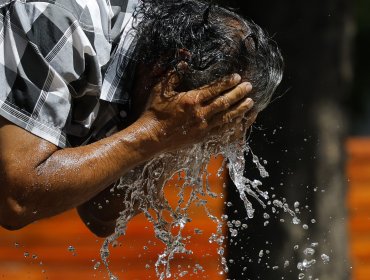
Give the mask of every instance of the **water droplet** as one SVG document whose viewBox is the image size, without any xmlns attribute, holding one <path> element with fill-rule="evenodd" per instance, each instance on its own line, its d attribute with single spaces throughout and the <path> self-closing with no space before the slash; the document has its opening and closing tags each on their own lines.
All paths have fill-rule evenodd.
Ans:
<svg viewBox="0 0 370 280">
<path fill-rule="evenodd" d="M 75 248 L 71 245 L 69 246 L 68 247 L 68 251 L 73 252 L 75 251 Z"/>
<path fill-rule="evenodd" d="M 316 261 L 315 259 L 309 261 L 309 260 L 304 259 L 302 263 L 304 269 L 306 269 L 310 267 L 317 262 Z"/>
<path fill-rule="evenodd" d="M 321 258 L 324 264 L 326 264 L 330 262 L 330 257 L 328 255 L 324 254 L 323 255 L 322 253 Z"/>
<path fill-rule="evenodd" d="M 297 225 L 301 223 L 300 219 L 295 216 L 295 218 L 294 216 L 292 220 L 293 224 Z"/>
<path fill-rule="evenodd" d="M 238 235 L 238 231 L 235 229 L 230 229 L 231 235 L 232 237 L 236 237 Z"/>
<path fill-rule="evenodd" d="M 315 251 L 313 248 L 307 248 L 302 252 L 306 255 L 314 255 Z"/>
<path fill-rule="evenodd" d="M 188 274 L 188 271 L 181 271 L 183 272 L 179 273 L 179 276 L 182 277 L 183 277 Z M 167 276 L 167 278 L 168 278 L 168 277 Z"/>
<path fill-rule="evenodd" d="M 73 256 L 77 255 L 76 254 L 75 248 L 71 245 L 69 246 L 68 246 L 67 250 L 72 253 Z"/>
<path fill-rule="evenodd" d="M 311 242 L 311 247 L 315 247 L 314 248 L 318 246 L 320 244 L 317 242 L 313 242 L 312 244 Z"/>
<path fill-rule="evenodd" d="M 96 270 L 100 267 L 101 264 L 98 260 L 94 265 L 93 269 Z"/>
</svg>

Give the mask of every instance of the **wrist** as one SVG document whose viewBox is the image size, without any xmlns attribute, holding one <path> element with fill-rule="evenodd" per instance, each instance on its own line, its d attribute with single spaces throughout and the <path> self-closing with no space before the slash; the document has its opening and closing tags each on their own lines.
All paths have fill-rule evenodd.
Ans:
<svg viewBox="0 0 370 280">
<path fill-rule="evenodd" d="M 127 128 L 125 130 L 126 132 L 121 140 L 124 143 L 130 146 L 140 155 L 148 159 L 165 150 L 165 146 L 162 136 L 166 134 L 163 131 L 163 125 L 149 112 L 145 112 L 141 117 Z"/>
</svg>

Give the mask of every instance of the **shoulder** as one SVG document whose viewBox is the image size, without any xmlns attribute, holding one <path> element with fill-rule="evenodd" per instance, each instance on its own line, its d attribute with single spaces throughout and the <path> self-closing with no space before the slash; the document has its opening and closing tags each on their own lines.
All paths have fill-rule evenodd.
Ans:
<svg viewBox="0 0 370 280">
<path fill-rule="evenodd" d="M 102 26 L 108 25 L 112 15 L 111 7 L 106 0 L 0 0 L 0 8 L 10 7 L 12 14 L 16 13 L 21 15 L 30 20 L 41 17 L 46 17 L 53 22 L 58 23 L 65 21 L 73 22 L 77 21 L 82 28 L 93 30 L 96 32 L 102 32 L 106 31 Z"/>
</svg>

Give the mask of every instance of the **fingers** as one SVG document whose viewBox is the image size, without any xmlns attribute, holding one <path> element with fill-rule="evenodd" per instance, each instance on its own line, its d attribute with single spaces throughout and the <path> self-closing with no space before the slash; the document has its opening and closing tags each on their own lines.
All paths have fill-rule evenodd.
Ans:
<svg viewBox="0 0 370 280">
<path fill-rule="evenodd" d="M 258 115 L 258 113 L 257 112 L 253 112 L 250 114 L 248 114 L 247 119 L 247 126 L 248 128 L 255 122 Z"/>
<path fill-rule="evenodd" d="M 228 76 L 211 84 L 203 87 L 197 90 L 192 91 L 187 94 L 192 94 L 194 99 L 201 103 L 210 100 L 219 96 L 224 92 L 231 89 L 239 84 L 241 80 L 241 78 L 239 74 L 234 74 L 230 76 Z"/>
<path fill-rule="evenodd" d="M 222 137 L 223 141 L 228 142 L 240 141 L 241 140 L 247 135 L 245 134 L 247 130 L 254 123 L 255 119 L 256 121 L 257 113 L 253 111 L 246 116 L 241 117 L 241 116 L 237 117 L 230 122 L 222 123 L 218 123 L 219 125 L 214 127 L 209 131 L 209 135 L 217 135 Z"/>
<path fill-rule="evenodd" d="M 233 120 L 243 118 L 246 113 L 251 110 L 254 104 L 253 100 L 249 98 L 248 98 L 231 107 L 229 111 L 223 112 L 222 112 L 214 116 L 209 124 L 211 128 L 212 127 L 222 126 L 229 123 L 233 122 Z M 251 125 L 253 122 L 252 122 L 248 125 Z M 253 120 L 254 121 L 255 120 L 255 116 Z"/>
<path fill-rule="evenodd" d="M 180 77 L 179 72 L 183 72 L 187 70 L 188 68 L 188 64 L 184 61 L 182 61 L 177 64 L 175 69 L 174 69 L 168 73 L 167 86 L 166 90 L 171 91 L 173 91 L 179 86 L 180 82 Z"/>
<path fill-rule="evenodd" d="M 208 118 L 221 112 L 227 110 L 232 106 L 246 97 L 248 93 L 250 93 L 252 89 L 252 85 L 249 83 L 242 83 L 236 87 L 232 90 L 221 96 L 217 98 L 204 108 L 206 118 L 207 117 Z M 253 101 L 249 99 L 251 101 L 247 101 L 249 102 Z"/>
</svg>

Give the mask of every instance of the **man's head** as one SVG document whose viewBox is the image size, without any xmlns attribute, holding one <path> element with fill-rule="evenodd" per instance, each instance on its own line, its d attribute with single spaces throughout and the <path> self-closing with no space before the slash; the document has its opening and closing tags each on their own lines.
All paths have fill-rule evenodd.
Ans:
<svg viewBox="0 0 370 280">
<path fill-rule="evenodd" d="M 182 61 L 186 62 L 186 69 L 178 69 L 181 76 L 181 84 L 178 90 L 188 90 L 202 86 L 228 74 L 239 73 L 245 81 L 251 82 L 253 86 L 253 92 L 251 96 L 255 102 L 255 110 L 260 111 L 267 106 L 276 88 L 281 81 L 283 64 L 281 55 L 275 43 L 268 38 L 261 28 L 252 22 L 243 19 L 234 13 L 223 8 L 198 0 L 142 0 L 136 15 L 141 21 L 137 28 L 139 37 L 136 52 L 136 60 L 148 65 L 153 65 L 159 62 L 162 69 L 167 70 L 175 67 Z"/>
</svg>

